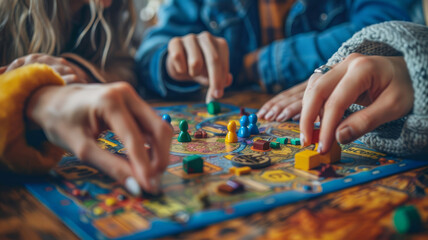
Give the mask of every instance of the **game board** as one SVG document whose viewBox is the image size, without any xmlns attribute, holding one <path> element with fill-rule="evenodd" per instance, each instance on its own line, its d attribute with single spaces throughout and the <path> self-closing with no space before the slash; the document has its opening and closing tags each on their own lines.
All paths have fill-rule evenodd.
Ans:
<svg viewBox="0 0 428 240">
<path fill-rule="evenodd" d="M 246 139 L 239 139 L 238 143 L 225 143 L 224 138 L 227 132 L 227 122 L 234 119 L 239 127 L 240 110 L 234 106 L 221 104 L 221 113 L 215 116 L 207 113 L 205 104 L 196 104 L 157 108 L 159 115 L 167 113 L 171 116 L 175 134 L 172 143 L 170 164 L 163 176 L 162 183 L 164 195 L 156 198 L 142 197 L 133 197 L 119 184 L 92 166 L 83 163 L 72 156 L 65 156 L 58 166 L 52 171 L 52 177 L 42 182 L 26 184 L 27 188 L 81 238 L 90 239 L 138 239 L 159 237 L 201 227 L 229 219 L 312 198 L 401 172 L 427 165 L 428 162 L 390 157 L 358 143 L 343 145 L 341 161 L 333 165 L 340 177 L 327 179 L 319 178 L 316 170 L 306 171 L 293 168 L 294 154 L 302 150 L 301 146 L 281 145 L 281 149 L 273 149 L 263 152 L 251 150 L 252 142 L 258 139 L 274 140 L 278 137 L 299 137 L 298 122 L 273 123 L 258 121 L 260 134 Z M 270 166 L 258 169 L 253 169 L 250 175 L 236 176 L 229 173 L 229 168 L 244 160 L 265 158 L 272 162 Z M 204 129 L 208 134 L 208 138 L 194 139 L 187 143 L 177 142 L 178 124 L 183 118 L 189 122 L 189 131 L 193 133 L 198 129 Z M 204 158 L 204 173 L 186 174 L 182 168 L 182 159 L 189 154 L 198 154 Z M 100 147 L 125 157 L 126 152 L 119 140 L 112 132 L 106 132 L 99 139 Z M 225 194 L 218 191 L 216 186 L 230 179 L 236 179 L 244 184 L 246 190 L 237 194 Z M 105 199 L 123 194 L 127 198 L 110 207 L 105 203 Z M 72 193 L 77 189 L 88 192 L 86 195 L 76 195 Z M 103 213 L 94 214 L 94 208 L 103 208 Z M 201 201 L 200 195 L 205 195 L 205 201 Z M 313 144 L 304 149 L 314 149 Z M 380 162 L 381 157 L 389 160 Z M 256 111 L 247 109 L 248 113 Z"/>
</svg>

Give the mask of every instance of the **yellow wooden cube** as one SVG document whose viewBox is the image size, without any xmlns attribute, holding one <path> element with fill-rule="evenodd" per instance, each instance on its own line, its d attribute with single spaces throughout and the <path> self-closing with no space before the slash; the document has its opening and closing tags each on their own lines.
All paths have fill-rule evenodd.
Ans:
<svg viewBox="0 0 428 240">
<path fill-rule="evenodd" d="M 331 147 L 329 152 L 320 155 L 320 159 L 321 163 L 328 164 L 339 162 L 341 158 L 341 148 L 337 141 L 334 141 Z"/>
<path fill-rule="evenodd" d="M 307 171 L 314 168 L 319 166 L 321 162 L 320 155 L 317 151 L 309 150 L 305 150 L 295 154 L 295 164 L 294 166 L 295 168 Z"/>
</svg>

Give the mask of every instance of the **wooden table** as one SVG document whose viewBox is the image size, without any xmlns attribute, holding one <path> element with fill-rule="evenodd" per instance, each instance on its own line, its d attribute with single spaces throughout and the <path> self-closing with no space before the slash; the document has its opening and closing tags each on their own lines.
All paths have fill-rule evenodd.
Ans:
<svg viewBox="0 0 428 240">
<path fill-rule="evenodd" d="M 281 207 L 265 212 L 259 213 L 212 225 L 205 228 L 165 238 L 166 239 L 312 239 L 395 239 L 403 238 L 414 239 L 428 239 L 428 167 L 400 174 L 359 186 L 347 189 L 318 198 Z M 52 213 L 39 202 L 15 179 L 4 175 L 0 178 L 0 239 L 77 239 L 76 235 L 70 230 Z M 420 212 L 424 221 L 425 228 L 417 233 L 402 236 L 395 232 L 392 226 L 391 217 L 392 213 L 396 207 L 405 204 L 414 204 Z M 229 93 L 221 102 L 252 108 L 260 108 L 272 95 L 256 93 L 247 91 L 239 93 Z M 149 102 L 154 106 L 161 106 L 186 103 L 192 102 L 169 102 L 154 100 Z M 193 100 L 202 102 L 202 98 Z"/>
</svg>

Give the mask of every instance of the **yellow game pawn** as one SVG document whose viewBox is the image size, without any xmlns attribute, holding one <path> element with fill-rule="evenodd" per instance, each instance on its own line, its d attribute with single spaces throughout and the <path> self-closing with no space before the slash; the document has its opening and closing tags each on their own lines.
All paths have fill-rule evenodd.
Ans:
<svg viewBox="0 0 428 240">
<path fill-rule="evenodd" d="M 226 136 L 225 141 L 227 143 L 234 143 L 238 142 L 238 139 L 236 131 L 236 125 L 235 121 L 229 121 L 228 126 L 227 125 L 228 132 Z"/>
</svg>

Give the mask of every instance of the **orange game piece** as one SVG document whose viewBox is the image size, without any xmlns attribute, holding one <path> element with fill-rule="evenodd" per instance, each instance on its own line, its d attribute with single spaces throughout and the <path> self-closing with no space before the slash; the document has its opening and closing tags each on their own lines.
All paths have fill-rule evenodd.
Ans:
<svg viewBox="0 0 428 240">
<path fill-rule="evenodd" d="M 335 140 L 332 145 L 329 152 L 320 155 L 320 159 L 321 163 L 327 164 L 331 164 L 337 162 L 339 162 L 341 158 L 341 148 L 337 141 Z"/>
<path fill-rule="evenodd" d="M 234 143 L 238 142 L 238 139 L 236 131 L 236 125 L 235 121 L 229 121 L 228 126 L 227 125 L 228 132 L 226 136 L 225 141 L 227 143 Z"/>
</svg>

